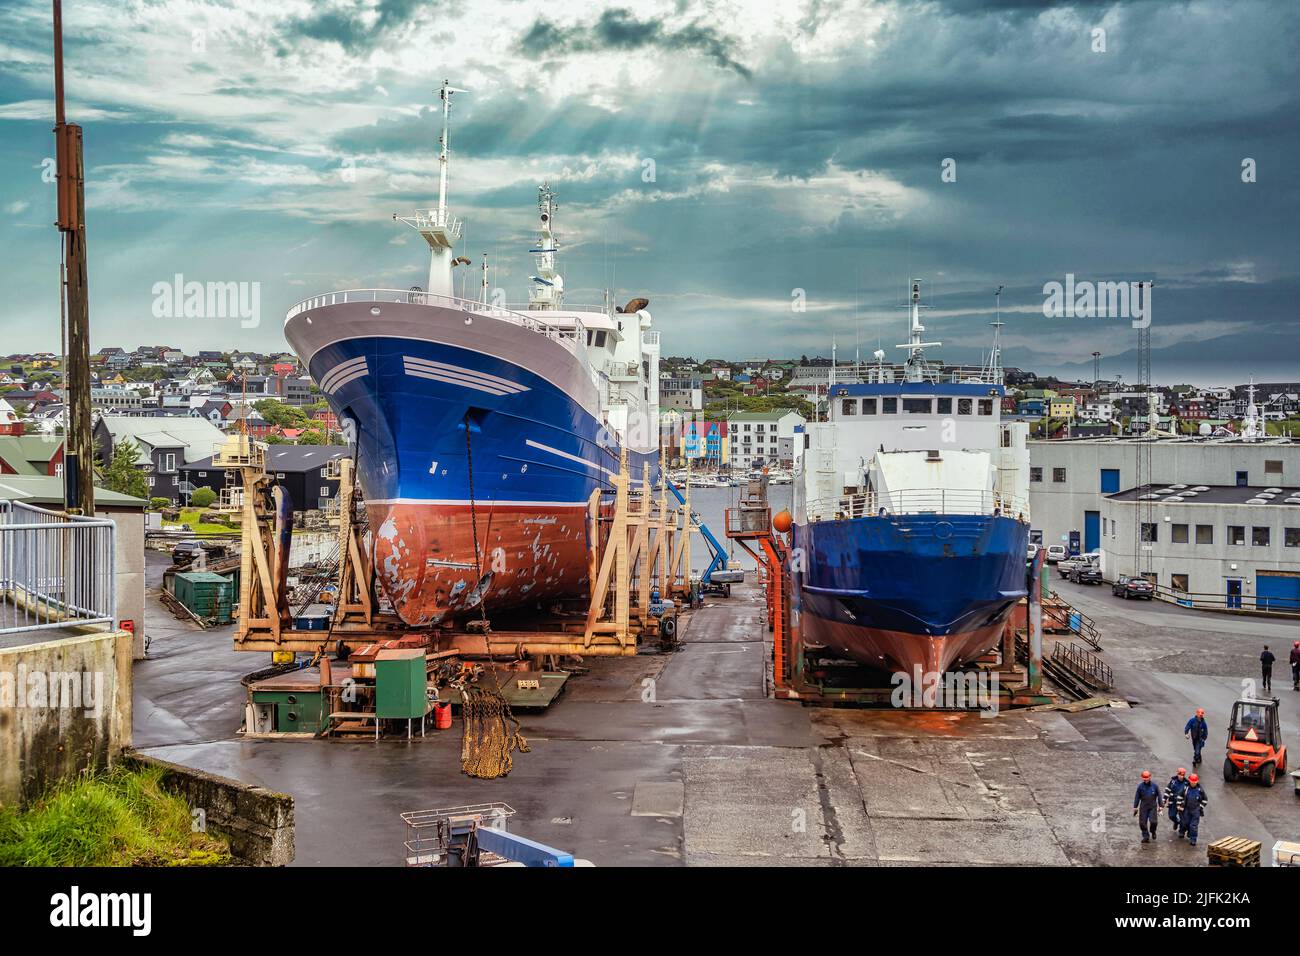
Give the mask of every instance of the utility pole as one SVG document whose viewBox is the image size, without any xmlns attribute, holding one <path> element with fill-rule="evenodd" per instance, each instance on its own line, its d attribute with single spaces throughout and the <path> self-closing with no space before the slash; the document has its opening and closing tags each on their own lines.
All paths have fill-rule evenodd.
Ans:
<svg viewBox="0 0 1300 956">
<path fill-rule="evenodd" d="M 64 473 L 65 507 L 68 512 L 94 515 L 94 480 L 91 424 L 89 338 L 82 127 L 65 122 L 62 42 L 61 1 L 53 0 L 54 56 L 56 120 L 55 128 L 57 175 L 57 228 L 64 234 L 64 261 L 62 267 L 60 296 L 67 309 L 67 340 L 65 344 L 65 396 L 66 424 L 64 440 Z"/>
</svg>

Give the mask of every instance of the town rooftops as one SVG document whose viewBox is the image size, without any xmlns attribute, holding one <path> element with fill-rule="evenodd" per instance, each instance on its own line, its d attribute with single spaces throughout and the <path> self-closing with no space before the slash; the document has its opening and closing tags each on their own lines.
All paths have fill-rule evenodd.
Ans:
<svg viewBox="0 0 1300 956">
<path fill-rule="evenodd" d="M 17 475 L 38 476 L 46 476 L 49 462 L 58 452 L 62 446 L 63 438 L 50 435 L 37 435 L 9 436 L 0 436 L 0 460 L 7 464 Z"/>
<path fill-rule="evenodd" d="M 1130 489 L 1104 496 L 1112 500 L 1125 501 L 1148 501 L 1154 504 L 1225 504 L 1261 506 L 1273 504 L 1285 506 L 1300 506 L 1300 487 L 1276 485 L 1260 486 L 1218 486 L 1177 484 L 1172 485 L 1159 483 Z"/>
<path fill-rule="evenodd" d="M 271 444 L 267 446 L 267 470 L 273 472 L 302 472 L 325 466 L 329 461 L 350 455 L 350 450 L 347 446 L 311 445 L 300 446 Z M 189 463 L 185 466 L 186 470 L 206 470 L 220 468 L 212 463 L 212 455 L 205 459 Z"/>
<path fill-rule="evenodd" d="M 225 438 L 224 434 L 204 418 L 184 417 L 168 418 L 164 421 L 154 418 L 119 415 L 104 415 L 100 420 L 111 435 L 115 445 L 126 439 L 134 440 L 140 447 L 139 464 L 151 464 L 150 448 L 184 447 L 183 457 L 186 462 L 213 455 Z"/>
<path fill-rule="evenodd" d="M 30 475 L 5 475 L 0 475 L 0 499 L 18 501 L 43 507 L 61 507 L 64 502 L 64 479 L 57 476 Z M 94 491 L 96 507 L 119 507 L 142 508 L 148 504 L 147 500 L 124 494 L 97 486 Z"/>
</svg>

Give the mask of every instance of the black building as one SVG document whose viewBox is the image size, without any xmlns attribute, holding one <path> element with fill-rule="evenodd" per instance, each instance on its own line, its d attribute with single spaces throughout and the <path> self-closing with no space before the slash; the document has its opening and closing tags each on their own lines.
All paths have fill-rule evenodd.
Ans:
<svg viewBox="0 0 1300 956">
<path fill-rule="evenodd" d="M 267 445 L 267 471 L 274 483 L 286 489 L 296 511 L 324 509 L 329 499 L 338 495 L 339 479 L 327 475 L 331 461 L 348 456 L 351 451 L 345 446 L 313 445 L 275 445 Z M 213 465 L 211 457 L 184 466 L 181 472 L 182 485 L 190 496 L 198 487 L 208 487 L 219 495 L 223 488 L 237 486 L 240 481 L 239 471 Z"/>
</svg>

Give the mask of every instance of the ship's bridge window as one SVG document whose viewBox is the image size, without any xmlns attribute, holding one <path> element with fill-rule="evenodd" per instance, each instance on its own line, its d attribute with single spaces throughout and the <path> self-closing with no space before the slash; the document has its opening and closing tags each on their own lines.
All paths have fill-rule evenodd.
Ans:
<svg viewBox="0 0 1300 956">
<path fill-rule="evenodd" d="M 886 397 L 882 399 L 881 414 L 896 414 L 898 410 L 898 401 L 896 397 Z"/>
<path fill-rule="evenodd" d="M 973 412 L 973 400 L 968 398 L 957 399 L 958 415 L 971 415 Z"/>
<path fill-rule="evenodd" d="M 930 414 L 932 411 L 933 400 L 930 398 L 903 398 L 903 410 L 905 414 Z"/>
<path fill-rule="evenodd" d="M 846 398 L 841 400 L 841 416 L 853 416 L 857 414 L 858 399 Z"/>
<path fill-rule="evenodd" d="M 602 348 L 606 346 L 606 331 L 601 330 L 596 332 L 595 331 L 594 342 L 595 347 Z"/>
<path fill-rule="evenodd" d="M 941 415 L 952 415 L 953 399 L 950 397 L 939 397 L 937 400 L 937 413 Z"/>
<path fill-rule="evenodd" d="M 877 400 L 874 398 L 864 398 L 861 402 L 861 415 L 875 415 L 877 412 Z"/>
<path fill-rule="evenodd" d="M 979 399 L 979 414 L 982 416 L 993 415 L 993 403 L 992 399 Z"/>
</svg>

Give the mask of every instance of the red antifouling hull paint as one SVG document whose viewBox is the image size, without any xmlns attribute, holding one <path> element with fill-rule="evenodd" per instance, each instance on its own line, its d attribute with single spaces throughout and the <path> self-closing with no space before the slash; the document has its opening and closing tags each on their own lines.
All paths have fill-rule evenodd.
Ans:
<svg viewBox="0 0 1300 956">
<path fill-rule="evenodd" d="M 500 505 L 483 500 L 472 511 L 468 504 L 374 503 L 367 505 L 370 525 L 374 534 L 376 575 L 399 617 L 410 626 L 426 626 L 478 611 L 480 593 L 487 612 L 561 597 L 585 595 L 588 588 L 589 560 L 587 508 L 573 505 Z"/>
</svg>

